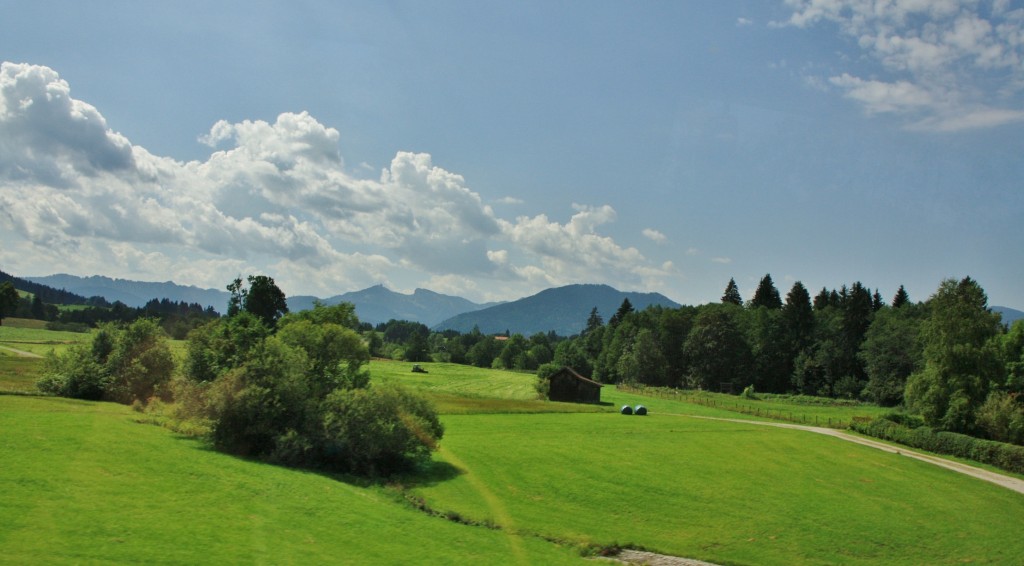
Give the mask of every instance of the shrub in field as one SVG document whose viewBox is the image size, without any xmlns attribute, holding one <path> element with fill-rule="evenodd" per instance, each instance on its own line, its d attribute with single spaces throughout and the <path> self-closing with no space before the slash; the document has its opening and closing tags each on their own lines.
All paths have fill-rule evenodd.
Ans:
<svg viewBox="0 0 1024 566">
<path fill-rule="evenodd" d="M 1002 442 L 1007 442 L 1019 445 L 1024 444 L 1024 405 L 1020 402 L 1018 394 L 999 391 L 992 391 L 984 404 L 979 408 L 977 416 L 977 424 L 979 428 L 990 439 Z"/>
<path fill-rule="evenodd" d="M 168 345 L 166 335 L 153 319 L 139 319 L 130 324 L 122 327 L 108 325 L 101 328 L 90 345 L 74 345 L 61 355 L 50 354 L 45 361 L 43 378 L 36 384 L 40 391 L 68 397 L 93 400 L 109 400 L 129 405 L 136 401 L 143 403 L 155 395 L 168 393 L 165 387 L 169 382 L 174 368 L 173 358 Z"/>
<path fill-rule="evenodd" d="M 434 410 L 425 400 L 393 387 L 370 388 L 368 371 L 369 351 L 361 336 L 353 330 L 351 321 L 335 319 L 340 310 L 319 305 L 311 312 L 286 316 L 278 322 L 275 334 L 245 311 L 197 330 L 190 338 L 187 378 L 175 386 L 182 397 L 178 417 L 209 425 L 212 442 L 220 450 L 282 464 L 372 475 L 388 474 L 405 469 L 426 458 L 444 432 Z"/>
<path fill-rule="evenodd" d="M 917 415 L 913 415 L 908 413 L 896 412 L 892 412 L 882 416 L 882 418 L 903 426 L 913 429 L 924 426 L 925 422 L 923 418 Z"/>
<path fill-rule="evenodd" d="M 150 398 L 160 393 L 167 394 L 161 388 L 169 382 L 175 366 L 165 333 L 155 319 L 139 319 L 125 327 L 104 329 L 98 334 L 95 340 L 99 340 L 108 331 L 110 343 L 99 346 L 104 354 L 109 349 L 105 362 L 111 380 L 104 394 L 105 399 L 129 405 L 135 401 L 145 402 Z M 99 343 L 94 341 L 94 351 Z"/>
<path fill-rule="evenodd" d="M 277 439 L 289 430 L 302 429 L 309 406 L 316 401 L 309 398 L 304 374 L 305 356 L 301 351 L 290 347 L 275 338 L 269 338 L 255 349 L 249 361 L 221 376 L 210 390 L 211 413 L 214 421 L 212 435 L 214 445 L 219 449 L 244 456 L 267 456 L 275 451 Z"/>
<path fill-rule="evenodd" d="M 537 371 L 537 380 L 535 387 L 539 397 L 542 399 L 546 399 L 550 391 L 550 377 L 562 369 L 563 366 L 553 362 L 541 365 Z"/>
<path fill-rule="evenodd" d="M 36 385 L 41 392 L 66 397 L 90 400 L 101 400 L 111 380 L 105 367 L 94 358 L 89 347 L 83 344 L 76 344 L 68 349 L 62 356 L 51 352 L 45 357 L 43 376 Z"/>
<path fill-rule="evenodd" d="M 443 434 L 443 428 L 433 408 L 423 399 L 395 386 L 383 386 L 364 389 L 337 390 L 330 394 L 322 405 L 321 418 L 321 459 L 331 467 L 361 474 L 384 475 L 409 469 L 429 458 L 429 454 Z"/>
</svg>

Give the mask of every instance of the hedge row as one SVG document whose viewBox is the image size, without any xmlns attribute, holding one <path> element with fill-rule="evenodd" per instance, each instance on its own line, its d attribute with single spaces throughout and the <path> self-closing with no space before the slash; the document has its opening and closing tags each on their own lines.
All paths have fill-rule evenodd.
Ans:
<svg viewBox="0 0 1024 566">
<path fill-rule="evenodd" d="M 1010 472 L 1024 474 L 1024 447 L 981 439 L 961 434 L 943 431 L 937 431 L 925 426 L 911 428 L 884 418 L 878 418 L 866 423 L 852 422 L 850 428 L 860 433 L 874 437 L 937 453 L 964 458 L 991 465 Z"/>
</svg>

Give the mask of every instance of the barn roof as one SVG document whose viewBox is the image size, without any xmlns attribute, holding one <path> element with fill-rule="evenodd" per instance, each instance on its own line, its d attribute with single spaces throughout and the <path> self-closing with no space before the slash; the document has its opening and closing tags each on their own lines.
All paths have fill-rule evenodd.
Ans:
<svg viewBox="0 0 1024 566">
<path fill-rule="evenodd" d="M 574 378 L 586 383 L 592 384 L 598 387 L 603 387 L 603 384 L 583 376 L 568 366 L 564 366 L 553 375 L 561 373 L 567 373 L 574 377 Z"/>
</svg>

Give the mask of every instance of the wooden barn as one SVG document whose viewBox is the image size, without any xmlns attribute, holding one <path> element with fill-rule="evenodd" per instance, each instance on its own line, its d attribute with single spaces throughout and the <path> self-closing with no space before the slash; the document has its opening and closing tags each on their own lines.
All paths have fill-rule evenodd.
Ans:
<svg viewBox="0 0 1024 566">
<path fill-rule="evenodd" d="M 584 403 L 601 403 L 600 395 L 603 385 L 581 375 L 569 367 L 564 367 L 549 377 L 550 384 L 548 398 L 553 401 Z"/>
</svg>

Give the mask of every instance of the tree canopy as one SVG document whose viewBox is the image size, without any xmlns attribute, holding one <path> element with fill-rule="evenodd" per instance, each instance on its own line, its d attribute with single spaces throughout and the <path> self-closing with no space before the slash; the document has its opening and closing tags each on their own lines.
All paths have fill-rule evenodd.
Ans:
<svg viewBox="0 0 1024 566">
<path fill-rule="evenodd" d="M 929 301 L 929 315 L 922 325 L 921 332 L 923 343 L 923 369 L 910 376 L 906 391 L 907 402 L 911 409 L 922 414 L 929 425 L 949 431 L 970 433 L 974 431 L 977 411 L 985 400 L 993 383 L 997 383 L 1003 370 L 999 348 L 995 338 L 1001 331 L 1000 316 L 989 311 L 986 296 L 980 285 L 969 276 L 959 281 L 946 279 Z"/>
</svg>

